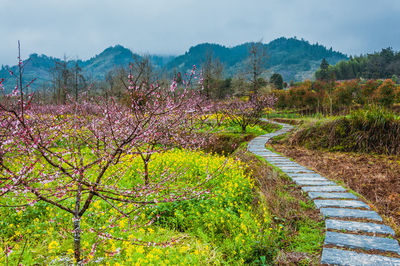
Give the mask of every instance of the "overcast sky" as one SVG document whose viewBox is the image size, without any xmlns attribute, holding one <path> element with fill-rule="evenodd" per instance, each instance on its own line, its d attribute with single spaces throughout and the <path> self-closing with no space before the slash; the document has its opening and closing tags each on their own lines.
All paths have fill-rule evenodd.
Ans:
<svg viewBox="0 0 400 266">
<path fill-rule="evenodd" d="M 216 43 L 231 46 L 250 41 L 259 41 L 268 42 L 281 36 L 303 38 L 313 43 L 319 43 L 350 55 L 374 52 L 390 46 L 400 51 L 400 0 L 217 0 L 61 0 L 0 0 L 0 64 L 15 64 L 17 52 L 17 41 L 21 40 L 23 58 L 32 53 L 44 54 L 61 58 L 65 55 L 70 59 L 88 59 L 111 45 L 120 44 L 137 53 L 164 54 L 182 54 L 191 46 L 204 42 Z"/>
</svg>

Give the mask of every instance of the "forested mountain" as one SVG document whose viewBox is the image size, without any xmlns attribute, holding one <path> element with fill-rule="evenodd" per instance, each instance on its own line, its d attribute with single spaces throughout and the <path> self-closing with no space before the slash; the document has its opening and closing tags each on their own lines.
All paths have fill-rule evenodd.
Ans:
<svg viewBox="0 0 400 266">
<path fill-rule="evenodd" d="M 92 80 L 102 80 L 109 71 L 115 67 L 127 67 L 131 61 L 132 62 L 135 57 L 140 59 L 140 56 L 134 53 L 128 49 L 120 45 L 115 45 L 117 46 L 107 48 L 101 53 L 90 59 L 86 61 L 78 61 L 78 63 L 81 68 L 84 75 L 91 77 Z"/>
<path fill-rule="evenodd" d="M 338 63 L 334 66 L 329 66 L 328 71 L 332 76 L 332 73 L 337 80 L 344 80 L 357 78 L 376 79 L 383 79 L 392 78 L 395 74 L 398 78 L 400 75 L 400 52 L 396 52 L 391 49 L 393 48 L 385 48 L 380 52 L 376 52 L 372 54 L 368 54 L 355 57 L 351 57 L 349 61 L 343 61 Z M 316 76 L 318 76 L 321 70 L 317 70 Z"/>
<path fill-rule="evenodd" d="M 24 61 L 25 67 L 23 77 L 23 81 L 24 83 L 28 82 L 36 77 L 36 81 L 31 85 L 34 90 L 40 86 L 44 86 L 49 84 L 51 80 L 51 75 L 50 70 L 55 67 L 55 62 L 59 62 L 60 59 L 49 57 L 45 55 L 31 54 L 28 60 Z M 9 70 L 15 73 L 17 72 L 17 66 L 8 67 L 2 65 L 0 72 L 0 77 L 5 79 L 4 83 L 4 87 L 6 91 L 10 91 L 14 89 L 16 82 L 13 77 L 10 76 Z"/>
<path fill-rule="evenodd" d="M 87 60 L 65 60 L 65 63 L 68 68 L 73 68 L 76 64 L 80 67 L 82 75 L 89 81 L 98 81 L 103 80 L 109 71 L 119 67 L 126 67 L 136 58 L 140 58 L 140 56 L 133 53 L 128 49 L 120 45 L 115 45 L 117 46 L 107 48 L 101 53 Z M 43 87 L 47 87 L 51 86 L 57 65 L 64 63 L 61 59 L 50 57 L 43 55 L 31 54 L 28 60 L 24 61 L 25 68 L 24 71 L 24 81 L 27 82 L 36 77 L 36 80 L 32 86 L 33 89 L 37 89 Z M 0 73 L 0 77 L 5 78 L 5 87 L 9 92 L 15 85 L 15 81 L 9 74 L 9 69 L 15 73 L 17 70 L 17 66 L 10 67 L 2 66 Z"/>
<path fill-rule="evenodd" d="M 287 39 L 282 37 L 267 44 L 261 44 L 265 48 L 266 58 L 264 66 L 267 70 L 264 74 L 265 78 L 275 73 L 281 73 L 285 81 L 298 81 L 311 78 L 313 74 L 318 68 L 322 58 L 326 58 L 330 64 L 334 64 L 341 60 L 348 59 L 344 54 L 328 49 L 318 44 L 311 44 L 307 41 L 294 38 Z M 207 57 L 217 58 L 223 67 L 223 75 L 226 77 L 232 77 L 240 73 L 244 74 L 249 54 L 249 48 L 253 45 L 261 43 L 246 43 L 232 47 L 227 47 L 216 44 L 205 43 L 191 47 L 185 54 L 178 56 L 166 56 L 148 55 L 155 69 L 171 75 L 176 72 L 185 72 L 190 70 L 194 64 L 199 67 L 203 65 Z M 130 62 L 133 62 L 135 58 L 142 58 L 130 50 L 120 45 L 107 48 L 101 53 L 88 60 L 66 60 L 65 65 L 70 68 L 75 67 L 79 68 L 81 73 L 87 81 L 91 82 L 104 80 L 108 72 L 116 68 L 122 67 L 126 68 Z M 24 80 L 28 81 L 34 78 L 38 78 L 32 87 L 33 90 L 43 87 L 47 87 L 51 86 L 56 66 L 64 64 L 63 60 L 42 55 L 31 54 L 25 67 Z M 6 66 L 2 66 L 0 70 L 0 77 L 5 79 L 4 85 L 7 91 L 11 91 L 15 85 L 15 80 L 9 76 L 8 70 L 17 71 L 17 66 L 10 67 Z"/>
<path fill-rule="evenodd" d="M 347 59 L 347 56 L 339 52 L 334 51 L 318 44 L 311 44 L 304 40 L 299 40 L 295 38 L 287 38 L 281 37 L 267 44 L 263 44 L 266 54 L 265 67 L 268 71 L 264 75 L 269 76 L 276 72 L 281 74 L 286 81 L 294 80 L 299 81 L 304 79 L 311 78 L 313 73 L 317 70 L 322 59 L 326 58 L 330 64 L 335 64 L 339 61 Z M 190 48 L 185 54 L 177 57 L 166 65 L 168 69 L 176 69 L 176 71 L 185 71 L 191 68 L 193 65 L 200 66 L 205 62 L 205 57 L 210 56 L 217 59 L 223 64 L 225 76 L 232 76 L 241 72 L 245 72 L 244 67 L 249 54 L 249 48 L 257 43 L 247 43 L 236 46 L 230 48 L 216 44 L 204 43 Z"/>
</svg>

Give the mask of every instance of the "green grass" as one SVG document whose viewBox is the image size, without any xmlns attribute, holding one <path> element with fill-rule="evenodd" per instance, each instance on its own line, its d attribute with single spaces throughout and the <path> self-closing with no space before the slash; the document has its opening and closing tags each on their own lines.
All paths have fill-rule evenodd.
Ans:
<svg viewBox="0 0 400 266">
<path fill-rule="evenodd" d="M 235 153 L 240 159 L 246 161 L 251 166 L 253 173 L 259 184 L 258 188 L 264 196 L 265 203 L 263 204 L 268 211 L 272 213 L 274 226 L 281 228 L 282 239 L 280 243 L 277 243 L 273 255 L 274 261 L 278 258 L 278 264 L 287 264 L 291 265 L 296 263 L 287 259 L 280 260 L 281 254 L 289 254 L 295 252 L 299 252 L 304 254 L 304 265 L 317 265 L 319 262 L 319 258 L 323 243 L 324 237 L 324 222 L 316 210 L 312 201 L 304 195 L 296 184 L 286 175 L 277 168 L 267 163 L 266 160 L 243 150 L 236 151 Z"/>
<path fill-rule="evenodd" d="M 266 134 L 274 131 L 280 128 L 281 126 L 265 122 L 261 122 L 254 126 L 248 126 L 246 133 L 242 133 L 240 128 L 236 125 L 228 124 L 222 124 L 218 127 L 213 127 L 209 126 L 209 129 L 212 129 L 213 135 L 210 142 L 203 148 L 209 152 L 214 152 L 220 154 L 230 154 L 236 150 L 241 144 L 251 140 L 252 139 L 257 136 Z"/>
<path fill-rule="evenodd" d="M 201 131 L 209 132 L 214 133 L 218 133 L 247 134 L 251 134 L 257 136 L 269 133 L 275 130 L 277 126 L 270 124 L 261 122 L 261 123 L 254 125 L 248 125 L 246 128 L 246 132 L 242 132 L 242 130 L 240 126 L 236 124 L 232 123 L 227 120 L 217 126 L 211 120 L 210 122 L 205 124 Z"/>
<path fill-rule="evenodd" d="M 325 227 L 325 222 L 317 222 L 310 219 L 306 219 L 299 223 L 298 234 L 294 237 L 294 241 L 291 244 L 289 249 L 296 252 L 312 253 L 321 248 L 321 244 L 324 240 L 324 234 L 321 234 L 321 228 Z"/>
<path fill-rule="evenodd" d="M 276 118 L 292 119 L 301 120 L 308 120 L 308 119 L 312 120 L 316 120 L 323 119 L 327 117 L 329 117 L 329 115 L 324 114 L 320 113 L 304 114 L 297 112 L 297 110 L 292 110 L 288 109 L 290 110 L 276 110 L 272 112 L 268 113 L 266 117 L 271 119 Z"/>
</svg>

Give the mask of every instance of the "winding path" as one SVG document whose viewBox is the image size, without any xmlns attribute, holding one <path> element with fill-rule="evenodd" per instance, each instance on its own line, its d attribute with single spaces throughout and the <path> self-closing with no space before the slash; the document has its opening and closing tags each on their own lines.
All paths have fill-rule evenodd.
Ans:
<svg viewBox="0 0 400 266">
<path fill-rule="evenodd" d="M 400 255 L 400 247 L 397 241 L 390 237 L 396 234 L 390 227 L 382 223 L 382 218 L 365 203 L 361 201 L 353 194 L 348 192 L 345 188 L 309 169 L 283 156 L 270 151 L 265 148 L 265 144 L 273 137 L 286 133 L 291 130 L 293 126 L 266 120 L 264 120 L 281 125 L 282 129 L 268 134 L 257 137 L 248 143 L 248 150 L 253 153 L 264 158 L 271 164 L 277 167 L 299 185 L 304 192 L 311 198 L 325 219 L 326 231 L 324 245 L 321 260 L 321 264 L 338 265 L 400 265 L 400 259 L 392 257 L 391 254 L 395 254 Z M 366 254 L 369 251 L 380 252 L 385 255 Z"/>
</svg>

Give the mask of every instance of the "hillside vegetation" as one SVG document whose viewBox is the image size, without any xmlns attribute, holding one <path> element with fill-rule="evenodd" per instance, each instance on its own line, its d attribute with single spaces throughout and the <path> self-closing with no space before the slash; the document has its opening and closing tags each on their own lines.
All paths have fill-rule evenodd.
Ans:
<svg viewBox="0 0 400 266">
<path fill-rule="evenodd" d="M 282 37 L 263 45 L 267 55 L 267 59 L 264 66 L 271 72 L 280 73 L 286 81 L 294 80 L 295 81 L 300 81 L 306 78 L 311 78 L 313 73 L 317 70 L 322 59 L 326 58 L 330 64 L 335 64 L 341 60 L 346 60 L 347 56 L 339 52 L 334 51 L 318 44 L 311 44 L 304 40 L 299 40 L 295 38 L 286 38 Z M 217 58 L 224 66 L 226 76 L 232 76 L 244 70 L 243 69 L 249 54 L 249 47 L 255 43 L 246 43 L 232 47 L 227 47 L 216 44 L 205 43 L 192 47 L 183 55 L 177 57 L 167 64 L 167 68 L 171 69 L 175 68 L 179 71 L 184 71 L 191 68 L 194 64 L 201 66 L 204 62 L 207 55 Z"/>
<path fill-rule="evenodd" d="M 363 80 L 355 79 L 347 81 L 324 81 L 318 80 L 313 82 L 308 80 L 304 82 L 298 83 L 286 90 L 275 90 L 274 92 L 278 99 L 277 106 L 282 109 L 293 110 L 304 113 L 313 114 L 317 113 L 328 114 L 339 114 L 348 113 L 349 110 L 367 106 L 372 104 L 384 106 L 387 108 L 392 108 L 400 102 L 400 87 L 392 79 L 382 80 Z"/>
<path fill-rule="evenodd" d="M 394 52 L 391 47 L 384 49 L 383 48 L 380 52 L 352 57 L 347 61 L 342 61 L 335 65 L 329 67 L 329 71 L 339 80 L 345 80 L 358 78 L 373 79 L 384 79 L 391 78 L 395 75 L 396 77 L 400 76 L 400 52 Z M 321 70 L 317 70 L 316 76 L 318 76 Z"/>
<path fill-rule="evenodd" d="M 391 112 L 378 107 L 371 107 L 366 109 L 362 109 L 352 112 L 350 115 L 319 121 L 311 125 L 307 124 L 302 127 L 290 137 L 290 143 L 313 149 L 328 149 L 332 151 L 340 151 L 383 154 L 392 155 L 400 155 L 400 119 Z"/>
<path fill-rule="evenodd" d="M 209 55 L 221 62 L 223 66 L 223 76 L 232 77 L 240 73 L 245 72 L 244 67 L 249 54 L 249 48 L 253 43 L 246 43 L 232 47 L 227 47 L 216 44 L 203 43 L 192 47 L 184 54 L 177 56 L 161 56 L 155 55 L 141 56 L 120 45 L 109 47 L 99 54 L 87 60 L 71 60 L 67 57 L 65 61 L 67 67 L 71 68 L 77 65 L 81 69 L 81 73 L 88 82 L 98 82 L 105 81 L 109 72 L 119 68 L 125 68 L 136 59 L 141 60 L 145 57 L 149 58 L 153 69 L 160 73 L 164 73 L 171 77 L 177 72 L 185 73 L 191 70 L 194 65 L 200 67 L 205 63 L 205 59 Z M 281 73 L 285 81 L 300 81 L 307 78 L 312 78 L 313 74 L 318 68 L 322 58 L 326 58 L 330 64 L 334 64 L 341 60 L 348 59 L 344 54 L 334 51 L 318 44 L 311 44 L 306 41 L 293 38 L 288 39 L 283 37 L 262 45 L 266 51 L 267 59 L 264 66 L 267 70 L 264 75 L 268 76 L 274 73 Z M 37 77 L 37 82 L 32 84 L 31 89 L 35 90 L 52 86 L 56 62 L 63 63 L 62 59 L 55 58 L 44 55 L 33 54 L 23 62 L 26 66 L 24 76 L 27 81 Z M 0 70 L 0 77 L 5 78 L 4 87 L 9 93 L 14 88 L 15 80 L 9 75 L 8 70 L 16 72 L 18 66 L 3 66 Z"/>
</svg>

